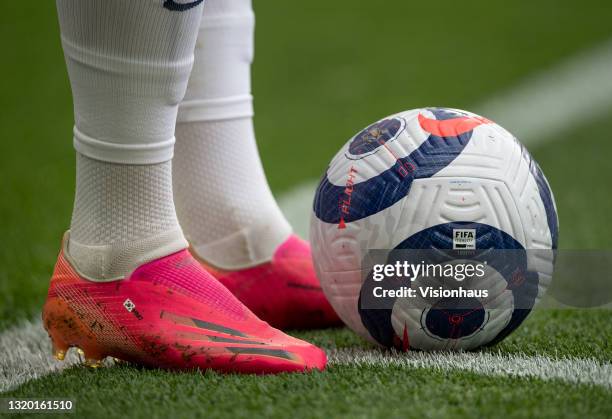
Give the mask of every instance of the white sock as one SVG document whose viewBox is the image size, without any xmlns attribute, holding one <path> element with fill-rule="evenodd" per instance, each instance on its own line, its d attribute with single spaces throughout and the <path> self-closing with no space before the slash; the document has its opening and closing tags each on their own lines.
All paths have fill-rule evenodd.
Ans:
<svg viewBox="0 0 612 419">
<path fill-rule="evenodd" d="M 79 273 L 93 280 L 112 280 L 124 277 L 141 264 L 185 248 L 187 244 L 177 221 L 173 204 L 170 160 L 173 154 L 174 130 L 178 106 L 184 95 L 193 62 L 193 54 L 202 12 L 201 4 L 183 11 L 168 9 L 164 0 L 56 0 L 63 47 L 72 89 L 75 115 L 74 144 L 78 153 L 77 170 L 77 189 L 67 255 Z"/>
<path fill-rule="evenodd" d="M 291 228 L 281 212 L 269 188 L 257 150 L 252 122 L 252 100 L 250 92 L 250 66 L 253 55 L 253 40 L 254 18 L 250 0 L 207 0 L 195 52 L 195 62 L 184 100 L 180 106 L 176 131 L 175 159 L 173 169 L 174 196 L 180 223 L 190 244 L 198 255 L 214 266 L 225 269 L 239 269 L 270 261 L 276 249 L 291 234 Z"/>
<path fill-rule="evenodd" d="M 172 180 L 171 174 L 172 170 L 170 161 L 147 165 L 130 165 L 98 161 L 77 153 L 77 167 L 76 190 L 68 247 L 68 252 L 71 259 L 82 274 L 95 280 L 109 280 L 121 278 L 136 267 L 142 264 L 185 248 L 186 244 L 179 226 L 173 203 Z"/>
</svg>

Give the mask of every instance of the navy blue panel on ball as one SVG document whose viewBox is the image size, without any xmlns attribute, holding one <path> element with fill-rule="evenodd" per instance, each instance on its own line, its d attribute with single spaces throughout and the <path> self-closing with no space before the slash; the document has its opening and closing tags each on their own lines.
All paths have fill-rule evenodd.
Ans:
<svg viewBox="0 0 612 419">
<path fill-rule="evenodd" d="M 461 256 L 467 260 L 486 262 L 508 282 L 507 289 L 512 292 L 515 306 L 509 322 L 489 344 L 492 345 L 500 341 L 518 327 L 527 316 L 535 303 L 538 291 L 539 275 L 535 272 L 527 270 L 527 255 L 523 246 L 511 236 L 503 231 L 487 224 L 467 222 L 454 222 L 438 225 L 425 229 L 411 236 L 399 244 L 395 249 L 423 250 L 423 257 L 415 256 L 414 264 L 426 259 L 430 263 L 441 263 L 449 261 L 446 252 L 439 252 L 439 261 L 434 257 L 436 249 L 453 249 L 453 229 L 476 229 L 476 250 Z M 484 323 L 484 308 L 475 306 L 474 317 L 465 315 L 461 322 L 462 326 L 458 329 L 458 324 L 453 328 L 453 318 L 448 315 L 448 310 L 441 311 L 440 307 L 431 307 L 425 321 L 427 325 L 434 325 L 436 330 L 430 332 L 441 338 L 453 330 L 454 338 L 470 335 Z M 388 347 L 394 346 L 397 340 L 391 321 L 392 309 L 371 309 L 361 308 L 361 298 L 357 307 L 363 324 L 377 342 Z M 375 286 L 371 272 L 362 286 L 362 291 L 369 292 Z M 495 250 L 516 250 L 505 253 L 500 257 L 491 255 Z M 393 251 L 386 263 L 395 264 Z M 525 279 L 517 283 L 515 280 L 517 272 Z M 410 286 L 410 281 L 406 281 L 398 286 Z M 447 322 L 446 327 L 440 322 Z"/>
<path fill-rule="evenodd" d="M 339 223 L 341 219 L 347 222 L 355 221 L 375 214 L 391 206 L 406 196 L 414 179 L 429 178 L 450 164 L 463 150 L 471 138 L 473 131 L 469 131 L 454 137 L 442 137 L 431 135 L 415 150 L 407 156 L 397 159 L 393 166 L 374 177 L 362 182 L 348 185 L 339 186 L 330 182 L 325 174 L 317 189 L 314 201 L 314 212 L 319 219 L 328 223 Z M 342 204 L 350 201 L 350 205 Z"/>
<path fill-rule="evenodd" d="M 425 322 L 427 332 L 436 336 L 442 339 L 458 339 L 462 337 L 469 336 L 481 329 L 485 321 L 486 313 L 484 308 L 478 299 L 474 298 L 463 298 L 459 304 L 455 299 L 447 298 L 443 298 L 435 303 L 427 312 Z M 458 305 L 463 308 L 453 308 Z"/>
<path fill-rule="evenodd" d="M 427 110 L 434 114 L 434 115 L 437 120 L 446 120 L 453 119 L 457 118 L 461 116 L 465 116 L 466 114 L 453 109 L 437 108 L 427 108 Z"/>
</svg>

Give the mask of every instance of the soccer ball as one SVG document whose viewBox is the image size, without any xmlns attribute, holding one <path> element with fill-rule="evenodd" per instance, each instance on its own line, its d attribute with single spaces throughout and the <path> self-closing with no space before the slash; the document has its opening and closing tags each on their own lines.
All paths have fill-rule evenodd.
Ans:
<svg viewBox="0 0 612 419">
<path fill-rule="evenodd" d="M 468 350 L 499 342 L 519 326 L 542 296 L 551 281 L 558 238 L 558 223 L 555 202 L 549 185 L 538 165 L 517 139 L 502 127 L 487 119 L 466 111 L 444 108 L 425 108 L 401 112 L 374 123 L 353 136 L 333 158 L 316 191 L 310 233 L 314 263 L 324 292 L 337 313 L 348 326 L 364 337 L 383 346 L 401 349 L 442 350 Z M 363 263 L 365 253 L 371 249 L 431 249 L 441 251 L 454 248 L 473 249 L 465 252 L 465 260 L 478 259 L 487 250 L 519 252 L 522 268 L 508 270 L 492 264 L 487 265 L 485 282 L 488 289 L 497 291 L 492 298 L 471 298 L 468 306 L 452 307 L 443 295 L 438 297 L 395 298 L 389 307 L 378 309 L 364 307 L 359 300 L 368 283 L 371 266 Z M 424 277 L 407 285 L 411 287 L 428 282 Z M 532 248 L 545 253 L 531 253 Z M 469 288 L 468 280 L 460 285 Z"/>
</svg>

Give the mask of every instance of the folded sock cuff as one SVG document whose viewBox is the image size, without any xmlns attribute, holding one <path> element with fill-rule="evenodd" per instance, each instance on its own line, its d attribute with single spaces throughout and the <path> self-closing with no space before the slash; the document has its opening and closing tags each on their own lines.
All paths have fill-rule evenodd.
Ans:
<svg viewBox="0 0 612 419">
<path fill-rule="evenodd" d="M 249 94 L 222 98 L 185 100 L 180 104 L 177 118 L 177 122 L 212 121 L 216 121 L 248 117 L 252 117 L 253 113 L 252 96 Z"/>
<path fill-rule="evenodd" d="M 174 136 L 164 141 L 149 143 L 130 143 L 129 141 L 117 142 L 102 141 L 91 137 L 83 133 L 75 126 L 73 130 L 74 135 L 73 140 L 74 147 L 77 152 L 96 160 L 121 164 L 154 164 L 172 160 L 175 140 Z"/>
</svg>

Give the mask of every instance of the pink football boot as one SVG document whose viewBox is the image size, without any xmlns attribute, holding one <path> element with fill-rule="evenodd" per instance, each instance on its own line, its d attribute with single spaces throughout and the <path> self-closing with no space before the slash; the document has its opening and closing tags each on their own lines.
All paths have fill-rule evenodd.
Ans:
<svg viewBox="0 0 612 419">
<path fill-rule="evenodd" d="M 278 329 L 302 329 L 321 328 L 342 325 L 341 321 L 325 297 L 314 269 L 309 244 L 295 235 L 291 235 L 286 241 L 279 246 L 270 262 L 253 267 L 235 271 L 224 271 L 209 265 L 204 260 L 198 259 L 203 265 L 208 270 L 240 300 L 259 317 Z"/>
<path fill-rule="evenodd" d="M 82 278 L 71 265 L 64 253 L 60 253 L 50 285 L 47 299 L 43 309 L 43 323 L 52 341 L 55 358 L 63 359 L 69 347 L 80 347 L 89 366 L 98 366 L 103 358 L 109 356 L 147 366 L 171 369 L 212 369 L 223 372 L 254 373 L 274 373 L 325 369 L 326 355 L 322 350 L 312 345 L 284 334 L 260 320 L 196 261 L 186 249 L 140 266 L 126 279 L 108 282 L 95 282 Z"/>
</svg>

